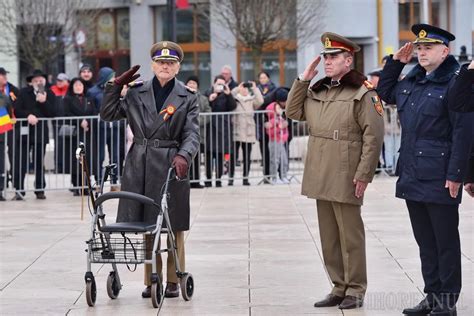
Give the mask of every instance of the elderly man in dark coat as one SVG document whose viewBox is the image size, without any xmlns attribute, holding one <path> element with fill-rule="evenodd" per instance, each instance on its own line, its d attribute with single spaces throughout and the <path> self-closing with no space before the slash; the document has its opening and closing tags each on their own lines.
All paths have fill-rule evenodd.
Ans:
<svg viewBox="0 0 474 316">
<path fill-rule="evenodd" d="M 129 84 L 140 76 L 136 74 L 139 66 L 135 66 L 106 85 L 103 105 L 101 109 L 101 118 L 107 121 L 113 121 L 126 118 L 134 135 L 134 140 L 126 159 L 122 181 L 122 190 L 142 194 L 159 202 L 163 185 L 166 180 L 168 168 L 174 164 L 178 178 L 185 178 L 194 156 L 199 148 L 199 128 L 198 119 L 199 111 L 196 94 L 175 78 L 179 70 L 183 56 L 183 52 L 179 45 L 172 42 L 160 42 L 153 45 L 151 49 L 152 67 L 155 77 L 151 80 L 133 86 L 122 100 L 120 95 L 123 85 Z M 184 251 L 184 231 L 189 230 L 190 206 L 190 189 L 189 180 L 170 183 L 169 213 L 172 229 L 175 234 L 181 270 L 185 270 Z M 120 200 L 117 222 L 146 222 L 152 224 L 156 223 L 157 212 L 153 208 L 128 200 Z M 174 257 L 169 253 L 167 263 L 167 285 L 164 297 L 179 297 L 179 281 L 175 271 Z M 151 297 L 151 265 L 145 265 L 145 281 L 146 289 L 142 292 L 142 297 Z M 157 256 L 158 270 L 161 274 L 161 257 Z"/>
</svg>

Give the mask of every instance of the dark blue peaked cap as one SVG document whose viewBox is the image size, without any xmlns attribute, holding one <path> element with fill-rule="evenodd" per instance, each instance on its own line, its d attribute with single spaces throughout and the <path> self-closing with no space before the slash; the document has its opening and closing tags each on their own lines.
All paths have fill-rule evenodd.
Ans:
<svg viewBox="0 0 474 316">
<path fill-rule="evenodd" d="M 451 33 L 447 31 L 437 27 L 427 24 L 414 24 L 411 29 L 412 31 L 417 37 L 413 43 L 415 44 L 424 43 L 439 43 L 448 46 L 451 41 L 455 40 L 455 36 Z"/>
</svg>

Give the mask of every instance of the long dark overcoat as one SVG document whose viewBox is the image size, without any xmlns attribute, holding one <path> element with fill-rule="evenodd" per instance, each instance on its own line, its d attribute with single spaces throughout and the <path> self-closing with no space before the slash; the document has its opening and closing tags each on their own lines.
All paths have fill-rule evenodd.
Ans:
<svg viewBox="0 0 474 316">
<path fill-rule="evenodd" d="M 121 87 L 108 83 L 105 88 L 105 93 L 100 115 L 104 121 L 113 121 L 126 118 L 135 137 L 138 141 L 133 143 L 127 155 L 122 180 L 122 190 L 145 195 L 159 203 L 161 199 L 161 191 L 173 159 L 177 153 L 185 158 L 190 166 L 194 156 L 199 148 L 199 126 L 198 121 L 199 109 L 196 95 L 187 89 L 182 82 L 174 78 L 175 84 L 173 89 L 164 103 L 162 109 L 172 105 L 176 110 L 168 119 L 164 121 L 164 114 L 160 114 L 157 110 L 153 90 L 152 80 L 146 82 L 141 86 L 129 89 L 124 99 L 120 98 Z M 170 185 L 169 214 L 173 231 L 189 230 L 190 206 L 189 198 L 190 192 L 189 180 L 183 181 L 172 181 Z M 129 200 L 120 200 L 117 218 L 117 222 L 139 222 L 144 221 L 151 224 L 156 223 L 157 211 L 149 206 L 145 206 Z M 177 141 L 177 147 L 157 147 L 155 139 L 168 142 Z M 148 145 L 143 145 L 143 139 L 148 139 Z"/>
</svg>

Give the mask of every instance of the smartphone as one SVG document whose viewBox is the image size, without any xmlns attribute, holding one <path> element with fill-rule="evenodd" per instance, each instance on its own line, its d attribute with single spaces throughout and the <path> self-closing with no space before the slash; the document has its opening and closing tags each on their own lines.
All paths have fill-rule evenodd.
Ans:
<svg viewBox="0 0 474 316">
<path fill-rule="evenodd" d="M 247 88 L 251 88 L 252 87 L 252 83 L 250 82 L 244 82 L 243 85 L 243 87 Z"/>
<path fill-rule="evenodd" d="M 45 89 L 44 85 L 40 84 L 38 86 L 38 93 L 44 94 L 45 93 Z"/>
</svg>

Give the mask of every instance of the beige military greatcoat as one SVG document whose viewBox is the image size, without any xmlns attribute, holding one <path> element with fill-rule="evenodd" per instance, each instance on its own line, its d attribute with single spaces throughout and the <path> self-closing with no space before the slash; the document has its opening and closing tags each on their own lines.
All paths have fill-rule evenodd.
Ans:
<svg viewBox="0 0 474 316">
<path fill-rule="evenodd" d="M 384 133 L 383 112 L 381 102 L 376 93 L 365 80 L 364 76 L 355 70 L 351 70 L 340 80 L 340 84 L 336 86 L 331 86 L 331 80 L 327 77 L 319 81 L 309 89 L 309 83 L 296 80 L 292 87 L 287 100 L 287 116 L 292 119 L 307 122 L 310 134 L 304 172 L 302 188 L 302 194 L 310 198 L 359 205 L 363 205 L 363 198 L 356 198 L 353 179 L 368 182 L 372 181 L 380 154 Z"/>
</svg>

